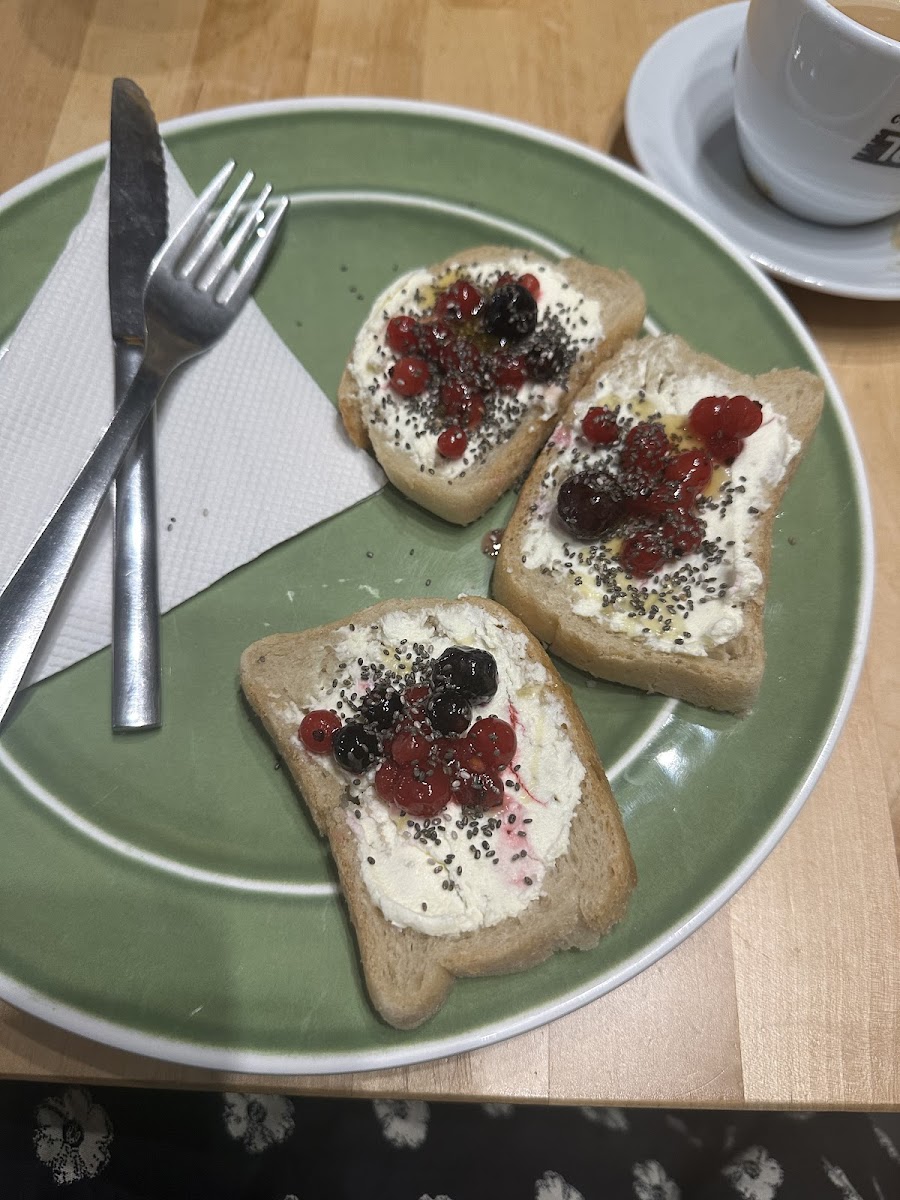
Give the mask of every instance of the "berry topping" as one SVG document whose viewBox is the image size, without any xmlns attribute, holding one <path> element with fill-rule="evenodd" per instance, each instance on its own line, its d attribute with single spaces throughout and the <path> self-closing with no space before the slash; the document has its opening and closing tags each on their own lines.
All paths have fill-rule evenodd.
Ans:
<svg viewBox="0 0 900 1200">
<path fill-rule="evenodd" d="M 753 434 L 762 425 L 762 405 L 744 395 L 737 395 L 729 398 L 726 403 L 721 421 L 721 430 L 726 436 L 736 438 L 745 438 Z"/>
<path fill-rule="evenodd" d="M 333 754 L 336 761 L 342 768 L 351 773 L 358 774 L 368 769 L 381 756 L 378 736 L 374 731 L 356 723 L 348 723 L 333 733 L 332 744 Z"/>
<path fill-rule="evenodd" d="M 662 566 L 666 558 L 659 533 L 653 530 L 640 530 L 625 539 L 619 557 L 623 569 L 630 575 L 642 578 L 655 574 Z"/>
<path fill-rule="evenodd" d="M 467 280 L 459 279 L 438 296 L 435 306 L 435 312 L 440 316 L 444 316 L 451 320 L 463 320 L 468 319 L 476 315 L 482 307 L 483 299 L 482 294 L 476 286 Z"/>
<path fill-rule="evenodd" d="M 400 766 L 387 760 L 377 770 L 375 780 L 376 789 L 381 798 L 395 805 L 412 816 L 425 818 L 436 816 L 451 799 L 450 779 L 445 771 L 438 767 L 421 770 L 414 765 Z"/>
<path fill-rule="evenodd" d="M 526 381 L 527 374 L 525 357 L 518 355 L 511 355 L 499 353 L 494 357 L 492 366 L 493 374 L 497 387 L 514 391 L 518 391 Z"/>
<path fill-rule="evenodd" d="M 582 420 L 581 426 L 582 432 L 589 443 L 593 445 L 608 445 L 618 441 L 619 431 L 615 413 L 611 410 L 604 407 L 595 406 L 589 409 Z"/>
<path fill-rule="evenodd" d="M 670 448 L 670 442 L 663 426 L 655 422 L 640 422 L 629 430 L 625 437 L 621 457 L 621 465 L 624 472 L 636 472 L 649 476 L 658 476 L 663 470 Z"/>
<path fill-rule="evenodd" d="M 712 478 L 712 466 L 709 456 L 701 450 L 685 450 L 675 455 L 666 465 L 664 471 L 664 479 L 679 483 L 690 491 L 697 492 L 705 488 Z"/>
<path fill-rule="evenodd" d="M 694 493 L 678 482 L 664 479 L 661 483 L 643 488 L 627 499 L 626 506 L 629 513 L 646 516 L 662 516 L 674 509 L 690 506 L 694 499 Z"/>
<path fill-rule="evenodd" d="M 463 771 L 458 778 L 460 786 L 454 793 L 455 797 L 461 805 L 466 807 L 491 808 L 501 806 L 504 800 L 504 790 L 502 781 L 498 774 L 490 771 L 476 772 Z"/>
<path fill-rule="evenodd" d="M 525 273 L 519 277 L 518 281 L 519 285 L 523 287 L 536 299 L 539 297 L 541 289 L 540 282 L 536 276 L 530 273 Z"/>
<path fill-rule="evenodd" d="M 699 438 L 704 441 L 720 432 L 721 428 L 721 418 L 727 399 L 723 396 L 707 396 L 698 401 L 691 410 L 688 420 L 688 430 Z"/>
<path fill-rule="evenodd" d="M 537 324 L 537 303 L 531 293 L 519 283 L 510 283 L 497 288 L 481 309 L 482 324 L 486 333 L 506 343 L 520 342 L 534 332 Z"/>
<path fill-rule="evenodd" d="M 436 690 L 427 701 L 426 713 L 434 729 L 443 734 L 461 734 L 467 730 L 471 717 L 471 702 L 460 689 L 448 686 Z"/>
<path fill-rule="evenodd" d="M 459 423 L 467 429 L 474 429 L 483 422 L 485 414 L 485 403 L 481 395 L 475 394 L 465 401 L 460 407 L 458 415 Z"/>
<path fill-rule="evenodd" d="M 688 421 L 688 429 L 703 441 L 717 460 L 723 462 L 733 461 L 743 447 L 742 439 L 753 434 L 762 425 L 762 406 L 743 394 L 730 397 L 720 396 L 704 397 L 693 406 Z"/>
<path fill-rule="evenodd" d="M 452 377 L 441 384 L 439 395 L 440 401 L 444 411 L 448 416 L 455 417 L 473 396 L 477 394 L 477 389 L 471 381 L 456 377 Z"/>
<path fill-rule="evenodd" d="M 437 446 L 439 454 L 446 459 L 456 459 L 462 457 L 466 450 L 468 443 L 468 437 L 464 430 L 458 425 L 451 425 L 442 431 L 437 440 Z"/>
<path fill-rule="evenodd" d="M 713 436 L 707 440 L 707 447 L 713 459 L 717 462 L 730 466 L 736 459 L 743 449 L 744 443 L 741 438 L 731 437 L 723 433 Z"/>
<path fill-rule="evenodd" d="M 427 759 L 434 744 L 430 738 L 423 732 L 417 732 L 413 730 L 405 730 L 397 734 L 391 742 L 389 747 L 391 759 L 397 764 L 404 765 L 415 762 L 420 762 Z"/>
<path fill-rule="evenodd" d="M 612 532 L 620 522 L 624 513 L 622 493 L 615 482 L 590 471 L 584 471 L 567 478 L 560 488 L 557 500 L 557 512 L 560 519 L 569 531 L 580 540 L 596 540 Z"/>
<path fill-rule="evenodd" d="M 517 747 L 517 738 L 512 726 L 498 717 L 490 716 L 476 721 L 469 732 L 468 738 L 477 753 L 483 760 L 488 769 L 499 770 L 508 766 L 514 759 Z"/>
<path fill-rule="evenodd" d="M 395 687 L 375 688 L 365 696 L 361 704 L 360 716 L 365 723 L 383 731 L 390 728 L 403 708 L 403 701 L 399 691 Z"/>
<path fill-rule="evenodd" d="M 331 753 L 333 735 L 341 726 L 341 719 L 334 713 L 327 710 L 314 710 L 304 717 L 299 727 L 298 734 L 305 748 L 311 753 L 321 755 Z"/>
<path fill-rule="evenodd" d="M 427 386 L 430 378 L 430 370 L 428 364 L 424 359 L 414 356 L 407 356 L 400 359 L 390 370 L 390 385 L 393 390 L 404 397 L 411 397 L 421 394 Z"/>
<path fill-rule="evenodd" d="M 445 320 L 436 320 L 422 327 L 420 335 L 420 343 L 422 352 L 426 358 L 439 364 L 446 369 L 453 369 L 459 366 L 459 359 L 457 347 L 457 336 Z"/>
<path fill-rule="evenodd" d="M 419 322 L 411 316 L 405 315 L 398 315 L 389 320 L 386 333 L 386 342 L 390 349 L 401 355 L 413 354 L 417 350 L 419 343 Z"/>
<path fill-rule="evenodd" d="M 563 380 L 574 358 L 571 348 L 557 338 L 549 335 L 546 337 L 540 336 L 536 338 L 527 355 L 527 371 L 529 378 L 537 382 L 546 383 L 556 380 Z"/>
<path fill-rule="evenodd" d="M 499 685 L 497 665 L 493 656 L 487 651 L 473 648 L 449 647 L 441 655 L 436 664 L 434 674 L 436 679 L 457 690 L 474 704 L 484 704 L 496 694 Z"/>
<path fill-rule="evenodd" d="M 668 557 L 675 559 L 694 553 L 700 549 L 705 531 L 704 521 L 694 514 L 683 510 L 674 510 L 663 523 L 661 529 L 662 538 L 671 552 Z"/>
</svg>

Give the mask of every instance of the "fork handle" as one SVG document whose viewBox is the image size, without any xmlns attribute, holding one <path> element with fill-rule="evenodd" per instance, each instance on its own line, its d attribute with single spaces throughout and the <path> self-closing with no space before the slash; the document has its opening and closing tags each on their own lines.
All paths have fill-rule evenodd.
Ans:
<svg viewBox="0 0 900 1200">
<path fill-rule="evenodd" d="M 115 731 L 155 728 L 161 724 L 160 702 L 161 684 L 155 469 L 155 415 L 152 411 L 139 431 L 116 477 L 113 557 L 112 726 Z M 125 396 L 143 358 L 143 347 L 117 344 L 116 350 L 116 397 Z"/>
<path fill-rule="evenodd" d="M 61 502 L 0 594 L 0 721 L 5 717 L 79 552 L 106 495 L 134 439 L 151 410 L 168 373 L 145 359 L 115 416 Z"/>
</svg>

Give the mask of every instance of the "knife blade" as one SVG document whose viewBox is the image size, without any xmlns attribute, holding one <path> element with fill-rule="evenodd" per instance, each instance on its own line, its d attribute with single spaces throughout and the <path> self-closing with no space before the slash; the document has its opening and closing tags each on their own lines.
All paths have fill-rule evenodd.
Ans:
<svg viewBox="0 0 900 1200">
<path fill-rule="evenodd" d="M 168 221 L 167 185 L 162 146 L 154 114 L 142 90 L 131 79 L 115 78 L 112 87 L 110 127 L 110 181 L 108 263 L 111 328 L 115 357 L 115 399 L 117 407 L 141 364 L 144 348 L 143 290 L 153 259 L 167 238 Z M 155 465 L 155 429 L 152 413 L 117 477 L 115 484 L 112 725 L 115 730 L 154 728 L 161 724 L 158 573 L 156 539 Z"/>
</svg>

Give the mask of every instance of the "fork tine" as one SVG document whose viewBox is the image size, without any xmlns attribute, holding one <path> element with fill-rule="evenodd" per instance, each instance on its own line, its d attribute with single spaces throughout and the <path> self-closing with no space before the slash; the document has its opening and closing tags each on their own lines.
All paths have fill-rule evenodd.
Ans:
<svg viewBox="0 0 900 1200">
<path fill-rule="evenodd" d="M 264 220 L 264 207 L 272 190 L 272 185 L 267 183 L 254 203 L 245 215 L 226 245 L 210 258 L 197 285 L 200 291 L 212 290 L 227 269 L 234 261 L 252 229 Z"/>
<path fill-rule="evenodd" d="M 258 235 L 237 275 L 224 283 L 215 296 L 217 302 L 223 305 L 241 307 L 253 289 L 274 247 L 276 234 L 289 207 L 289 200 L 285 197 L 280 200 L 258 231 Z"/>
<path fill-rule="evenodd" d="M 157 258 L 156 262 L 160 262 L 165 258 L 167 262 L 175 266 L 196 237 L 235 166 L 234 160 L 229 160 L 220 170 L 203 191 L 194 206 L 164 246 Z"/>
<path fill-rule="evenodd" d="M 244 196 L 254 179 L 254 171 L 248 171 L 239 182 L 228 200 L 216 217 L 205 231 L 196 246 L 191 248 L 190 252 L 179 266 L 179 274 L 183 277 L 189 277 L 203 268 L 216 249 L 220 240 L 230 225 Z"/>
</svg>

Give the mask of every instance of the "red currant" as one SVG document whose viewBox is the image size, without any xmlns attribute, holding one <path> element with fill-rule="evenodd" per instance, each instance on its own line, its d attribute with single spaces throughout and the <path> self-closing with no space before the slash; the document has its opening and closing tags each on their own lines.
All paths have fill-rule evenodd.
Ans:
<svg viewBox="0 0 900 1200">
<path fill-rule="evenodd" d="M 662 470 L 671 446 L 665 430 L 660 424 L 652 422 L 640 422 L 629 430 L 625 436 L 621 459 L 622 466 L 625 471 L 635 470 L 650 475 L 658 475 Z"/>
<path fill-rule="evenodd" d="M 482 294 L 476 286 L 469 281 L 461 279 L 456 281 L 448 288 L 438 296 L 434 309 L 436 314 L 452 320 L 464 320 L 472 317 L 477 314 L 483 302 Z"/>
<path fill-rule="evenodd" d="M 481 395 L 475 394 L 467 399 L 460 407 L 458 417 L 459 423 L 466 429 L 476 428 L 483 421 L 485 414 L 485 403 Z"/>
<path fill-rule="evenodd" d="M 741 438 L 733 437 L 720 433 L 707 440 L 707 448 L 715 461 L 730 466 L 743 450 L 744 443 Z"/>
<path fill-rule="evenodd" d="M 540 282 L 536 276 L 530 273 L 526 273 L 519 277 L 517 282 L 522 286 L 526 288 L 535 299 L 539 297 L 541 289 Z"/>
<path fill-rule="evenodd" d="M 395 735 L 390 744 L 390 757 L 397 764 L 404 765 L 415 762 L 420 762 L 427 759 L 433 743 L 424 733 L 420 733 L 413 730 L 403 730 Z"/>
<path fill-rule="evenodd" d="M 398 315 L 390 319 L 387 325 L 386 336 L 386 341 L 389 348 L 398 354 L 411 354 L 418 348 L 419 322 L 411 316 L 405 315 Z"/>
<path fill-rule="evenodd" d="M 525 356 L 497 354 L 493 360 L 492 368 L 494 379 L 498 388 L 518 391 L 525 382 L 527 376 L 526 361 Z"/>
<path fill-rule="evenodd" d="M 618 440 L 619 432 L 615 413 L 609 409 L 599 406 L 589 408 L 581 423 L 582 433 L 591 445 L 609 445 Z"/>
<path fill-rule="evenodd" d="M 458 425 L 451 425 L 442 431 L 437 440 L 437 448 L 440 455 L 447 459 L 458 459 L 465 453 L 468 443 L 468 437 L 464 430 Z"/>
<path fill-rule="evenodd" d="M 685 450 L 675 455 L 666 465 L 664 472 L 664 479 L 679 483 L 690 491 L 697 492 L 702 490 L 712 479 L 712 466 L 709 456 L 701 450 Z"/>
<path fill-rule="evenodd" d="M 430 374 L 428 363 L 424 359 L 414 356 L 400 358 L 390 371 L 390 387 L 400 395 L 408 398 L 421 394 L 428 385 Z"/>
<path fill-rule="evenodd" d="M 704 441 L 720 432 L 722 415 L 727 401 L 727 397 L 721 396 L 707 396 L 698 401 L 692 408 L 688 418 L 688 430 Z"/>
<path fill-rule="evenodd" d="M 672 513 L 662 526 L 661 533 L 664 540 L 671 548 L 670 558 L 677 558 L 694 553 L 700 549 L 705 531 L 705 525 L 702 519 L 690 512 L 681 510 Z"/>
<path fill-rule="evenodd" d="M 625 571 L 630 575 L 641 578 L 645 578 L 658 572 L 665 560 L 665 556 L 659 535 L 656 531 L 640 530 L 625 539 L 619 554 L 620 561 Z"/>
<path fill-rule="evenodd" d="M 380 796 L 415 817 L 433 817 L 441 811 L 451 798 L 450 778 L 439 766 L 422 770 L 411 764 L 401 766 L 391 762 L 384 762 L 376 772 L 375 785 Z"/>
<path fill-rule="evenodd" d="M 457 376 L 446 380 L 441 386 L 439 394 L 441 404 L 447 415 L 455 417 L 473 396 L 476 392 L 475 386 L 469 381 Z"/>
<path fill-rule="evenodd" d="M 476 721 L 470 729 L 468 737 L 479 756 L 484 759 L 488 767 L 498 770 L 507 767 L 514 759 L 517 747 L 516 735 L 512 726 L 498 717 L 490 716 Z"/>
<path fill-rule="evenodd" d="M 683 507 L 692 503 L 694 495 L 680 483 L 665 479 L 651 488 L 640 491 L 626 500 L 626 509 L 634 515 L 662 516 L 674 509 Z"/>
<path fill-rule="evenodd" d="M 762 406 L 757 402 L 744 395 L 731 396 L 726 402 L 721 418 L 721 432 L 729 438 L 745 438 L 753 434 L 762 425 Z"/>
<path fill-rule="evenodd" d="M 456 335 L 446 321 L 436 320 L 421 327 L 419 335 L 419 343 L 423 354 L 431 361 L 443 364 L 443 359 L 453 357 L 456 353 Z"/>
<path fill-rule="evenodd" d="M 298 735 L 306 749 L 313 754 L 322 755 L 331 753 L 333 735 L 342 725 L 341 719 L 334 713 L 327 710 L 315 710 L 304 716 L 298 731 Z"/>
</svg>

